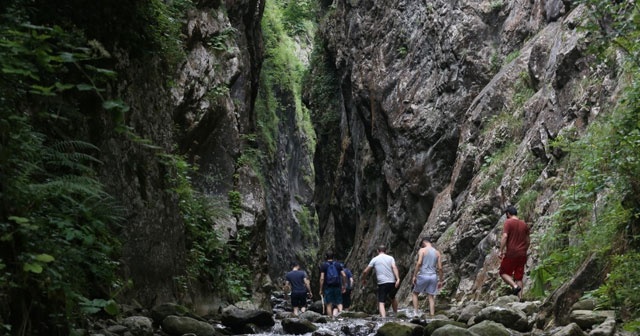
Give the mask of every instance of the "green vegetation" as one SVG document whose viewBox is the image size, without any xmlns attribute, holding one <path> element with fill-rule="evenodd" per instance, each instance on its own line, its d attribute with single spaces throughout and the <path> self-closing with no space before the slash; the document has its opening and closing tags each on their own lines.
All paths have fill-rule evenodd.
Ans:
<svg viewBox="0 0 640 336">
<path fill-rule="evenodd" d="M 531 83 L 531 79 L 529 73 L 524 71 L 519 74 L 518 80 L 516 81 L 515 88 L 516 91 L 514 92 L 513 101 L 516 108 L 520 108 L 533 96 L 535 92 L 532 87 Z"/>
<path fill-rule="evenodd" d="M 573 142 L 559 143 L 569 156 L 565 161 L 568 171 L 574 172 L 573 179 L 564 190 L 559 208 L 551 220 L 553 224 L 552 229 L 542 238 L 542 262 L 532 273 L 538 294 L 543 294 L 544 290 L 556 288 L 573 274 L 585 259 L 593 253 L 608 266 L 609 274 L 603 285 L 589 295 L 598 298 L 602 308 L 614 308 L 626 322 L 640 317 L 640 297 L 637 293 L 637 285 L 640 281 L 640 260 L 638 251 L 640 247 L 640 152 L 637 147 L 640 142 L 640 61 L 640 45 L 637 41 L 640 34 L 640 14 L 635 4 L 628 2 L 617 3 L 601 0 L 585 0 L 592 13 L 591 22 L 586 28 L 590 32 L 599 55 L 606 57 L 615 49 L 623 52 L 626 60 L 622 78 L 627 84 L 610 116 L 591 125 L 583 138 Z M 640 331 L 640 325 L 636 322 L 625 325 L 630 330 Z M 605 63 L 612 64 L 611 60 L 604 58 Z"/>
<path fill-rule="evenodd" d="M 236 191 L 229 191 L 228 200 L 212 197 L 196 191 L 191 184 L 190 175 L 194 174 L 194 168 L 182 157 L 175 155 L 168 155 L 164 154 L 159 156 L 169 171 L 167 178 L 172 191 L 178 195 L 180 208 L 186 229 L 187 261 L 186 274 L 175 278 L 176 284 L 182 295 L 188 295 L 192 288 L 198 284 L 210 284 L 211 290 L 221 294 L 225 298 L 232 301 L 238 301 L 247 297 L 251 279 L 247 265 L 252 264 L 249 258 L 248 230 L 240 230 L 236 236 L 230 238 L 227 242 L 223 239 L 216 224 L 217 220 L 233 215 L 237 215 L 241 209 L 241 194 Z"/>
<path fill-rule="evenodd" d="M 237 34 L 237 29 L 232 27 L 228 27 L 224 29 L 218 34 L 212 35 L 206 43 L 206 45 L 217 51 L 227 52 L 230 51 L 231 46 L 228 41 L 232 40 Z"/>
<path fill-rule="evenodd" d="M 301 91 L 302 77 L 306 68 L 296 54 L 298 46 L 292 37 L 303 33 L 292 22 L 306 22 L 303 27 L 309 27 L 309 30 L 305 30 L 306 38 L 312 37 L 313 33 L 310 22 L 312 6 L 307 1 L 298 2 L 281 0 L 266 3 L 262 26 L 265 45 L 265 59 L 262 67 L 259 90 L 255 108 L 261 138 L 266 145 L 268 156 L 271 157 L 276 152 L 276 140 L 279 134 L 280 115 L 286 115 L 290 110 L 294 111 L 296 124 L 305 132 L 310 150 L 315 148 L 315 136 L 308 110 L 302 106 Z M 289 104 L 293 102 L 293 107 Z"/>
<path fill-rule="evenodd" d="M 84 129 L 91 120 L 111 123 L 122 137 L 151 150 L 159 151 L 159 147 L 137 135 L 124 123 L 128 107 L 120 98 L 108 96 L 106 88 L 117 78 L 109 50 L 127 50 L 131 59 L 143 60 L 157 54 L 165 63 L 163 69 L 171 69 L 184 57 L 180 32 L 185 9 L 193 4 L 188 0 L 139 2 L 104 4 L 100 11 L 81 6 L 60 6 L 59 2 L 11 0 L 0 5 L 0 171 L 2 178 L 0 205 L 0 334 L 25 335 L 69 335 L 71 328 L 84 326 L 90 314 L 119 315 L 116 300 L 121 292 L 132 285 L 118 277 L 121 241 L 117 238 L 125 215 L 123 209 L 104 189 L 98 178 L 100 167 L 100 150 L 83 137 Z M 215 228 L 213 220 L 229 212 L 227 204 L 195 192 L 189 179 L 191 168 L 184 159 L 173 155 L 159 154 L 159 161 L 165 164 L 170 190 L 178 195 L 186 229 L 188 252 L 187 275 L 176 279 L 186 291 L 193 280 L 204 280 L 231 299 L 245 298 L 251 276 L 240 265 L 249 265 L 247 232 L 242 231 L 228 241 L 223 241 Z"/>
<path fill-rule="evenodd" d="M 487 124 L 483 129 L 483 133 L 487 134 L 492 131 L 496 136 L 496 141 L 503 143 L 507 141 L 512 141 L 512 139 L 519 138 L 522 134 L 522 128 L 523 122 L 521 117 L 521 113 L 514 112 L 503 109 L 500 113 L 489 118 Z"/>
<path fill-rule="evenodd" d="M 407 46 L 403 45 L 397 48 L 397 50 L 398 54 L 400 58 L 405 58 L 408 53 L 408 49 Z"/>
<path fill-rule="evenodd" d="M 241 196 L 240 192 L 234 190 L 228 193 L 229 205 L 234 216 L 238 216 L 241 214 L 242 208 L 241 209 L 242 203 Z"/>
<path fill-rule="evenodd" d="M 36 334 L 67 334 L 69 325 L 80 321 L 84 315 L 98 312 L 118 314 L 113 297 L 126 285 L 116 276 L 120 243 L 111 232 L 117 229 L 123 219 L 123 210 L 104 189 L 97 177 L 99 149 L 86 141 L 65 136 L 64 132 L 73 118 L 81 118 L 89 112 L 77 109 L 79 99 L 100 99 L 105 110 L 111 110 L 117 122 L 127 109 L 120 101 L 103 99 L 103 84 L 116 75 L 112 70 L 97 66 L 101 52 L 89 46 L 81 34 L 64 30 L 57 26 L 51 27 L 20 23 L 23 13 L 15 9 L 10 18 L 4 17 L 0 26 L 0 128 L 0 174 L 2 178 L 2 191 L 0 197 L 0 294 L 3 304 L 0 308 L 0 333 L 17 335 Z M 72 93 L 75 99 L 68 98 Z"/>
<path fill-rule="evenodd" d="M 525 174 L 520 181 L 520 188 L 525 191 L 530 189 L 534 184 L 540 176 L 541 173 L 544 168 L 544 164 L 543 164 L 539 162 L 531 169 L 527 170 Z"/>
<path fill-rule="evenodd" d="M 504 1 L 502 0 L 494 0 L 490 3 L 490 7 L 492 11 L 497 11 L 501 10 L 504 6 Z"/>
<path fill-rule="evenodd" d="M 520 56 L 520 49 L 516 50 L 507 55 L 504 61 L 504 64 L 508 64 L 512 62 L 514 60 Z"/>
<path fill-rule="evenodd" d="M 517 144 L 513 142 L 498 150 L 492 156 L 485 156 L 483 165 L 482 166 L 482 171 L 489 177 L 479 186 L 479 190 L 481 193 L 485 193 L 498 188 L 503 178 L 506 167 L 509 163 L 506 158 L 512 157 L 517 149 Z"/>
<path fill-rule="evenodd" d="M 519 209 L 519 217 L 529 223 L 531 222 L 531 218 L 535 217 L 534 216 L 536 202 L 540 193 L 536 190 L 527 190 L 518 200 L 517 205 L 517 209 Z"/>
<path fill-rule="evenodd" d="M 321 38 L 317 38 L 314 44 L 314 49 L 311 56 L 311 68 L 315 73 L 306 73 L 304 82 L 308 83 L 310 94 L 313 98 L 314 105 L 312 111 L 312 118 L 314 125 L 316 125 L 317 132 L 325 134 L 333 131 L 340 121 L 340 94 L 339 77 L 331 61 L 325 53 L 325 45 Z"/>
<path fill-rule="evenodd" d="M 318 219 L 316 213 L 312 214 L 306 206 L 301 206 L 300 211 L 296 212 L 296 216 L 303 234 L 306 240 L 312 240 L 316 235 L 312 228 L 317 227 L 317 223 Z"/>
<path fill-rule="evenodd" d="M 212 101 L 213 102 L 217 101 L 218 98 L 226 96 L 229 92 L 229 88 L 228 85 L 224 84 L 222 85 L 217 85 L 207 92 L 206 97 L 207 99 Z"/>
<path fill-rule="evenodd" d="M 497 73 L 499 72 L 502 65 L 500 58 L 500 55 L 498 51 L 494 50 L 490 58 L 490 68 L 492 73 Z"/>
<path fill-rule="evenodd" d="M 309 0 L 285 0 L 278 3 L 282 13 L 282 22 L 287 33 L 290 37 L 299 36 L 304 36 L 315 30 L 315 18 L 317 17 L 318 7 L 317 2 Z"/>
</svg>

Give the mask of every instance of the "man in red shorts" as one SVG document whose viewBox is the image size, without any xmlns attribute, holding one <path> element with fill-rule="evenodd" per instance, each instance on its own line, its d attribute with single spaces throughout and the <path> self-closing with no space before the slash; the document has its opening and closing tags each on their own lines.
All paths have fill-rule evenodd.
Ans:
<svg viewBox="0 0 640 336">
<path fill-rule="evenodd" d="M 499 271 L 500 275 L 505 282 L 510 285 L 513 290 L 513 294 L 521 298 L 523 282 L 524 269 L 527 259 L 527 251 L 530 244 L 530 230 L 526 223 L 517 217 L 517 211 L 515 207 L 510 205 L 506 208 L 505 213 L 507 218 L 505 222 L 500 244 L 500 258 L 502 259 Z"/>
</svg>

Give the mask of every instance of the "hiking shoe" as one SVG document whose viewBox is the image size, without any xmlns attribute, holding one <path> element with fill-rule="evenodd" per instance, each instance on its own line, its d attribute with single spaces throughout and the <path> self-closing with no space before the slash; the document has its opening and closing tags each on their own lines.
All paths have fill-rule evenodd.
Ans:
<svg viewBox="0 0 640 336">
<path fill-rule="evenodd" d="M 514 289 L 513 287 L 513 295 L 519 296 L 518 295 L 520 292 L 522 288 L 518 286 L 517 285 Z"/>
</svg>

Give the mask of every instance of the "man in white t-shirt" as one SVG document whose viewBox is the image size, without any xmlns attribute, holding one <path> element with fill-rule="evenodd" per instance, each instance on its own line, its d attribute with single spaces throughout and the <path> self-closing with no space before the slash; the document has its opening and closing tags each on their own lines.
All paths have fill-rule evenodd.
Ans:
<svg viewBox="0 0 640 336">
<path fill-rule="evenodd" d="M 397 291 L 400 284 L 400 279 L 398 269 L 396 265 L 395 260 L 392 256 L 386 254 L 386 245 L 380 245 L 377 249 L 378 255 L 371 260 L 361 276 L 363 287 L 366 283 L 368 274 L 372 268 L 375 268 L 378 288 L 377 295 L 379 310 L 381 317 L 386 317 L 385 302 L 386 298 L 390 297 L 393 311 L 397 314 L 398 307 L 398 303 L 395 297 Z"/>
</svg>

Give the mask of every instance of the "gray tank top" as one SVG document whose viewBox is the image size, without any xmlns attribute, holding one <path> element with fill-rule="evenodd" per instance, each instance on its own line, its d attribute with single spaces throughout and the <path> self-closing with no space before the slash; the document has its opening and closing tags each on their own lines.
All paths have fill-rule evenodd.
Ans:
<svg viewBox="0 0 640 336">
<path fill-rule="evenodd" d="M 422 264 L 420 270 L 420 274 L 436 274 L 437 261 L 437 257 L 436 250 L 433 248 L 429 248 L 425 254 L 423 258 Z"/>
</svg>

